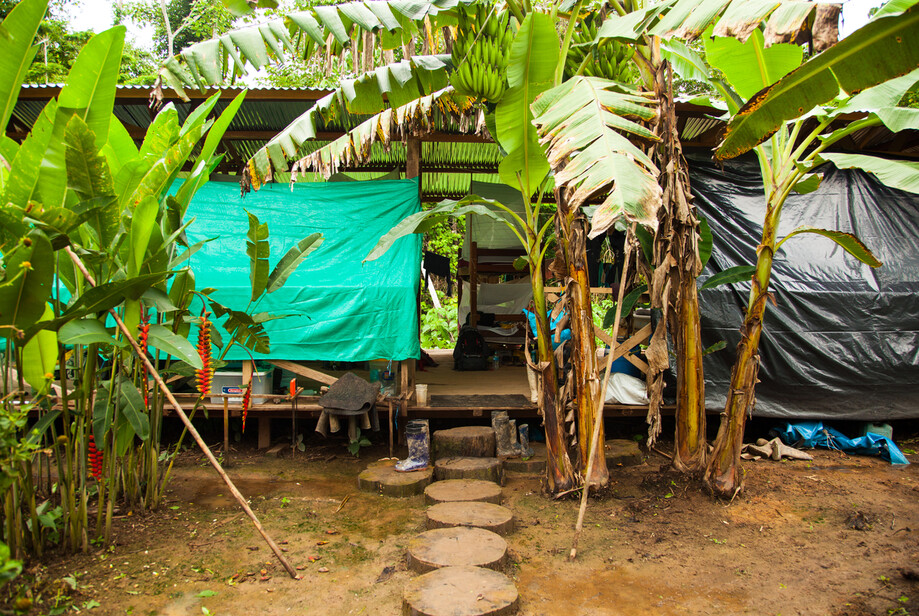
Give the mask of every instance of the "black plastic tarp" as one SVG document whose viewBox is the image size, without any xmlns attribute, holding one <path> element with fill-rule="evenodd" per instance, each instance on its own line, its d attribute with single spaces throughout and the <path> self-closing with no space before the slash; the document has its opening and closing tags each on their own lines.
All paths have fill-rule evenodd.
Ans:
<svg viewBox="0 0 919 616">
<path fill-rule="evenodd" d="M 885 187 L 867 173 L 829 168 L 818 191 L 805 195 L 791 195 L 784 207 L 779 232 L 780 239 L 799 226 L 806 225 L 855 233 L 884 264 L 878 270 L 861 263 L 828 239 L 811 233 L 791 238 L 775 257 L 770 288 L 776 302 L 768 305 L 760 347 L 761 363 L 755 415 L 799 419 L 898 419 L 919 417 L 919 196 Z M 718 164 L 703 156 L 689 155 L 690 175 L 697 206 L 714 233 L 714 252 L 700 280 L 732 266 L 754 264 L 766 207 L 759 166 L 754 157 Z M 727 347 L 705 357 L 706 399 L 708 408 L 723 408 L 750 283 L 746 282 L 700 291 L 703 339 L 706 346 L 725 339 Z"/>
</svg>

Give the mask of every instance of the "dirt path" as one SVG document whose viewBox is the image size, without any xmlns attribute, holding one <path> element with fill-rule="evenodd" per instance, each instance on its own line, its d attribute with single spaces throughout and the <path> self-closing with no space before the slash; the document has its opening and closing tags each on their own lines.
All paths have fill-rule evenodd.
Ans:
<svg viewBox="0 0 919 616">
<path fill-rule="evenodd" d="M 541 495 L 538 479 L 511 475 L 505 490 L 505 501 L 518 517 L 518 530 L 508 538 L 514 561 L 509 570 L 522 596 L 521 615 L 534 616 L 755 614 L 760 615 L 906 615 L 919 610 L 919 464 L 897 469 L 878 459 L 815 451 L 815 462 L 747 462 L 747 493 L 730 504 L 711 500 L 699 487 L 666 470 L 666 459 L 655 455 L 642 466 L 612 470 L 612 496 L 590 503 L 576 563 L 566 561 L 577 511 L 576 502 L 551 502 Z M 71 605 L 93 614 L 196 615 L 302 614 L 337 616 L 352 614 L 395 616 L 400 613 L 401 589 L 410 576 L 404 565 L 404 544 L 423 527 L 423 498 L 395 499 L 356 492 L 356 475 L 368 462 L 386 454 L 381 447 L 362 451 L 361 460 L 352 459 L 340 445 L 312 445 L 305 455 L 276 459 L 245 451 L 229 471 L 267 528 L 305 577 L 300 582 L 289 579 L 210 471 L 191 455 L 177 471 L 168 507 L 151 515 L 124 512 L 118 520 L 116 545 L 74 557 L 54 557 L 45 566 L 33 565 L 19 594 L 31 589 L 35 606 L 28 614 L 64 613 Z"/>
</svg>

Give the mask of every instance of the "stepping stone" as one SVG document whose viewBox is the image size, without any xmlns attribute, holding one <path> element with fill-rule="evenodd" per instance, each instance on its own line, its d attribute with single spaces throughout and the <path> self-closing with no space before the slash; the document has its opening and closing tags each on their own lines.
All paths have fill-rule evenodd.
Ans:
<svg viewBox="0 0 919 616">
<path fill-rule="evenodd" d="M 504 485 L 504 476 L 502 460 L 495 458 L 461 457 L 449 457 L 440 459 L 435 462 L 435 476 L 437 480 L 458 479 L 478 479 L 493 482 L 500 485 Z"/>
<path fill-rule="evenodd" d="M 403 593 L 403 616 L 506 616 L 518 613 L 519 597 L 516 587 L 508 577 L 500 573 L 479 567 L 464 566 L 442 568 L 415 578 L 408 583 Z"/>
<path fill-rule="evenodd" d="M 500 504 L 503 490 L 495 482 L 471 479 L 451 479 L 433 483 L 424 489 L 426 503 L 430 505 L 446 502 L 483 502 Z"/>
<path fill-rule="evenodd" d="M 495 431 L 487 426 L 463 426 L 463 427 L 435 431 L 432 443 L 434 458 L 495 458 Z"/>
<path fill-rule="evenodd" d="M 641 452 L 637 441 L 626 439 L 612 439 L 605 442 L 605 455 L 608 467 L 623 466 L 633 466 L 642 464 L 644 460 L 644 456 Z"/>
<path fill-rule="evenodd" d="M 407 551 L 408 568 L 419 573 L 426 573 L 439 568 L 464 565 L 500 569 L 505 564 L 508 546 L 506 541 L 495 533 L 479 528 L 456 527 L 452 528 L 441 528 L 425 531 L 409 541 Z"/>
<path fill-rule="evenodd" d="M 433 529 L 453 527 L 475 527 L 485 529 L 503 536 L 513 532 L 515 526 L 513 512 L 509 509 L 497 504 L 482 502 L 446 502 L 434 505 L 428 508 L 426 512 L 428 529 Z"/>
<path fill-rule="evenodd" d="M 534 455 L 530 458 L 526 460 L 519 458 L 512 458 L 505 460 L 504 466 L 506 471 L 522 473 L 537 474 L 544 473 L 546 466 L 546 448 L 544 443 L 532 443 L 531 441 L 530 446 L 534 450 Z"/>
<path fill-rule="evenodd" d="M 433 469 L 429 467 L 423 470 L 410 472 L 397 472 L 394 468 L 395 460 L 387 460 L 372 463 L 358 475 L 358 486 L 361 491 L 376 493 L 387 496 L 398 497 L 407 497 L 421 494 L 424 490 L 433 480 Z"/>
</svg>

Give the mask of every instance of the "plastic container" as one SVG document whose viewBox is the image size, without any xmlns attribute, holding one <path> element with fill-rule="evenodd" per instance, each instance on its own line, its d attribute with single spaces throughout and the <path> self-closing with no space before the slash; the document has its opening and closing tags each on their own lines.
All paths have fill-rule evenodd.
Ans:
<svg viewBox="0 0 919 616">
<path fill-rule="evenodd" d="M 416 397 L 416 401 L 419 406 L 427 406 L 428 402 L 428 384 L 415 384 Z"/>
<path fill-rule="evenodd" d="M 238 394 L 238 397 L 231 397 L 227 400 L 232 404 L 241 404 L 246 389 L 242 382 L 243 376 L 242 371 L 218 371 L 213 376 L 210 394 Z M 266 397 L 256 397 L 255 394 L 271 394 L 273 368 L 252 373 L 252 404 L 260 404 L 266 401 Z M 214 404 L 222 404 L 224 398 L 211 396 L 210 401 Z"/>
<path fill-rule="evenodd" d="M 381 375 L 386 370 L 389 363 L 388 360 L 382 359 L 378 359 L 369 361 L 369 381 L 372 383 L 381 381 Z"/>
<path fill-rule="evenodd" d="M 496 351 L 492 357 L 491 356 L 490 363 L 490 370 L 497 370 L 500 366 L 500 358 Z"/>
<path fill-rule="evenodd" d="M 861 425 L 859 433 L 860 436 L 864 436 L 870 433 L 875 434 L 892 439 L 892 426 L 886 423 L 877 424 L 879 423 L 866 422 Z"/>
</svg>

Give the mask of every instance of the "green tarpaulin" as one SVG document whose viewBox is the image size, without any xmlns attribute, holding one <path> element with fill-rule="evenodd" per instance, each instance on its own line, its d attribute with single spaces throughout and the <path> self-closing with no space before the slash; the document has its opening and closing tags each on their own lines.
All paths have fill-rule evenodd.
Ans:
<svg viewBox="0 0 919 616">
<path fill-rule="evenodd" d="M 399 239 L 383 257 L 373 262 L 361 263 L 380 237 L 405 217 L 421 210 L 417 180 L 391 180 L 383 181 L 296 184 L 292 192 L 287 184 L 269 185 L 241 199 L 238 184 L 210 182 L 197 192 L 186 215 L 195 219 L 188 232 L 190 243 L 219 236 L 189 258 L 199 290 L 214 287 L 213 299 L 235 310 L 246 310 L 250 299 L 249 258 L 246 253 L 247 209 L 270 227 L 271 269 L 294 243 L 314 232 L 321 232 L 325 238 L 320 248 L 310 254 L 282 288 L 266 296 L 257 307 L 249 307 L 249 313 L 295 314 L 287 318 L 265 323 L 271 339 L 270 353 L 255 357 L 276 359 L 362 361 L 380 358 L 398 360 L 419 357 L 417 294 L 420 276 L 421 235 L 413 235 Z M 227 354 L 228 359 L 249 359 L 249 355 L 241 348 L 234 348 Z"/>
</svg>

